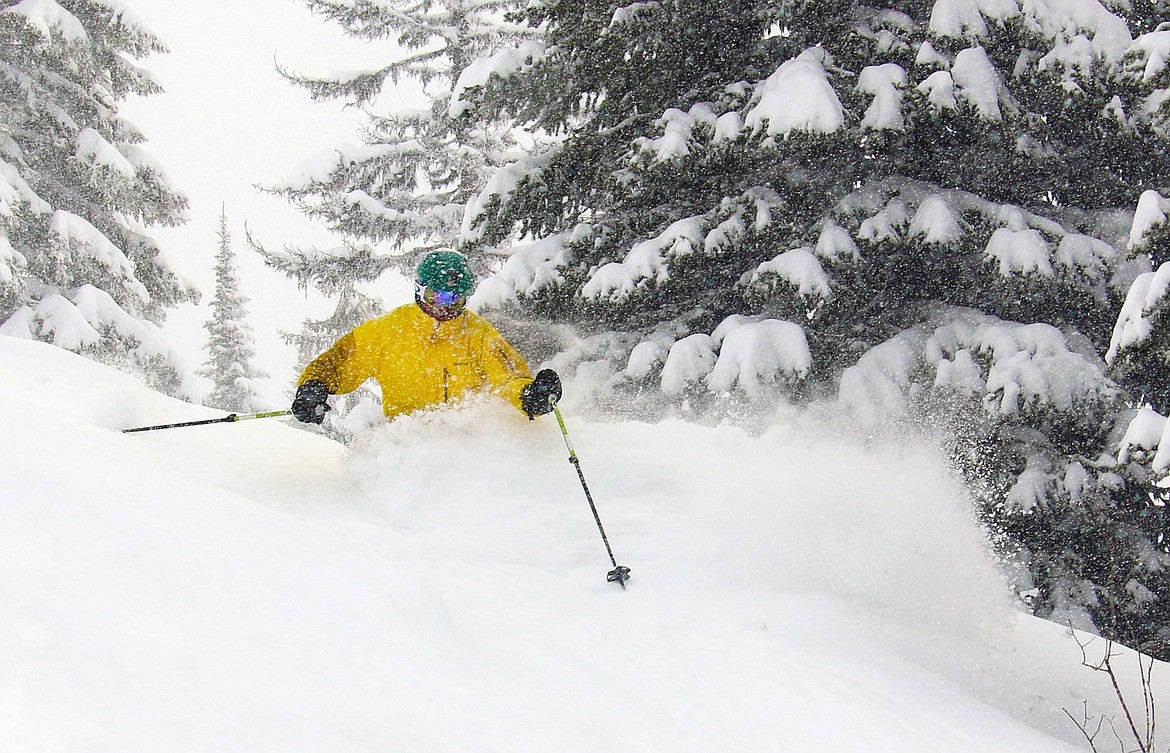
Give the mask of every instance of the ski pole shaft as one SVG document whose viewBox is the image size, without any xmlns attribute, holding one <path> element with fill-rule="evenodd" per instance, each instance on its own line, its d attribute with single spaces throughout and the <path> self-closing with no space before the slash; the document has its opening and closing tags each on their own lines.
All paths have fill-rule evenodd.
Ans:
<svg viewBox="0 0 1170 753">
<path fill-rule="evenodd" d="M 232 414 L 219 418 L 141 427 L 123 429 L 123 433 L 131 433 L 214 424 L 236 422 L 245 420 L 267 418 L 291 415 L 291 410 L 283 410 L 251 414 Z"/>
<path fill-rule="evenodd" d="M 595 504 L 580 465 L 580 461 L 573 447 L 562 415 L 555 401 L 552 402 L 553 410 L 562 434 L 569 456 L 569 462 L 574 466 L 588 503 L 610 560 L 615 569 L 608 573 L 607 579 L 612 582 L 616 582 L 625 590 L 625 581 L 629 579 L 630 568 L 618 565 Z"/>
</svg>

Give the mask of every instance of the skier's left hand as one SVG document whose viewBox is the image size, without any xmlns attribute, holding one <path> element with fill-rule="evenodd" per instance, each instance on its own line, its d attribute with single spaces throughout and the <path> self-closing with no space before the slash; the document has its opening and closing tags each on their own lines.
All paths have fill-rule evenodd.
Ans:
<svg viewBox="0 0 1170 753">
<path fill-rule="evenodd" d="M 552 412 L 555 402 L 559 400 L 562 394 L 562 387 L 560 379 L 556 372 L 551 369 L 544 369 L 538 372 L 531 384 L 526 385 L 521 394 L 521 406 L 530 418 Z"/>
</svg>

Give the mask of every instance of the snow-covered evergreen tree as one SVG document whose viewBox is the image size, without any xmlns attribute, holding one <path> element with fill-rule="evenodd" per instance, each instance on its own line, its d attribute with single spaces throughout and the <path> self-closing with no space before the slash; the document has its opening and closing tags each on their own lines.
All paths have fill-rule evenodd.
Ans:
<svg viewBox="0 0 1170 753">
<path fill-rule="evenodd" d="M 892 415 L 946 428 L 949 444 L 1003 550 L 1022 563 L 1019 585 L 1039 614 L 1077 621 L 1168 656 L 1170 637 L 1150 616 L 1149 599 L 1170 601 L 1164 496 L 1140 466 L 1117 456 L 1130 397 L 1106 372 L 1103 358 L 1131 271 L 1123 249 L 1124 219 L 1141 196 L 1169 175 L 1167 44 L 1147 5 L 1127 4 L 1124 18 L 1096 0 L 986 3 L 970 0 L 877 3 L 746 0 L 721 5 L 682 0 L 594 3 L 550 0 L 525 7 L 524 17 L 548 39 L 542 54 L 493 59 L 496 76 L 462 82 L 463 113 L 478 120 L 513 114 L 521 125 L 557 137 L 548 148 L 500 169 L 465 214 L 469 242 L 512 249 L 508 262 L 478 292 L 480 303 L 575 324 L 583 337 L 563 343 L 558 367 L 611 375 L 594 400 L 616 407 L 659 404 L 767 403 L 768 399 L 829 396 L 882 424 Z"/>
<path fill-rule="evenodd" d="M 240 289 L 240 283 L 226 213 L 221 213 L 218 235 L 219 243 L 215 266 L 215 291 L 209 318 L 205 325 L 209 336 L 207 345 L 208 359 L 198 373 L 212 381 L 213 387 L 205 403 L 224 410 L 242 412 L 254 412 L 260 408 L 253 380 L 266 376 L 254 366 L 255 350 L 253 333 L 248 321 L 247 298 Z"/>
<path fill-rule="evenodd" d="M 124 3 L 104 0 L 5 0 L 0 7 L 0 205 L 0 333 L 43 340 L 140 373 L 154 385 L 174 393 L 180 386 L 169 348 L 158 327 L 167 308 L 193 297 L 193 290 L 175 275 L 148 234 L 151 226 L 182 223 L 186 200 L 169 185 L 162 171 L 143 149 L 144 135 L 118 115 L 118 104 L 131 94 L 144 95 L 161 92 L 159 85 L 132 61 L 163 51 L 162 45 Z"/>
<path fill-rule="evenodd" d="M 311 169 L 275 188 L 303 211 L 349 239 L 386 244 L 391 251 L 456 245 L 464 205 L 484 184 L 491 168 L 514 154 L 507 151 L 515 146 L 508 129 L 452 116 L 459 112 L 455 82 L 478 58 L 527 35 L 524 28 L 504 21 L 505 13 L 519 4 L 513 0 L 409 0 L 379 1 L 304 0 L 314 12 L 338 23 L 347 35 L 364 40 L 393 39 L 405 53 L 399 59 L 380 62 L 377 68 L 328 79 L 289 74 L 292 81 L 308 89 L 315 99 L 336 99 L 367 108 L 369 120 L 360 133 L 361 145 L 329 151 Z M 418 88 L 417 97 L 430 105 L 424 109 L 404 107 L 394 101 L 389 112 L 378 111 L 384 105 L 376 100 L 388 83 L 409 93 Z M 407 270 L 415 254 L 403 260 Z"/>
<path fill-rule="evenodd" d="M 672 314 L 684 333 L 712 327 L 761 293 L 760 284 L 783 282 L 765 295 L 774 304 L 832 320 L 832 299 L 846 326 L 861 307 L 878 312 L 888 335 L 901 328 L 887 313 L 941 292 L 906 284 L 906 271 L 977 300 L 961 301 L 1018 318 L 1038 316 L 1045 307 L 1092 329 L 1096 341 L 1106 340 L 1109 302 L 1100 291 L 1101 256 L 1115 253 L 1105 244 L 1077 239 L 1112 232 L 1106 211 L 1131 204 L 1168 166 L 1145 101 L 1124 77 L 1136 45 L 1123 21 L 1092 1 L 1075 13 L 1041 4 L 981 11 L 978 3 L 947 0 L 906 10 L 838 4 L 741 2 L 719 10 L 685 2 L 594 5 L 543 3 L 528 12 L 549 33 L 550 51 L 528 69 L 479 88 L 484 110 L 504 102 L 533 125 L 567 137 L 539 158 L 509 166 L 472 207 L 487 243 L 501 242 L 517 233 L 564 240 L 566 257 L 516 260 L 509 283 L 539 265 L 555 271 L 519 291 L 528 299 L 550 299 L 548 309 L 645 330 L 643 313 L 656 325 Z M 1076 311 L 1053 299 L 1010 302 L 1025 285 L 1033 295 L 1058 276 L 1080 287 Z M 772 271 L 778 252 L 811 249 L 816 266 L 789 258 Z M 664 83 L 629 71 L 658 64 L 671 68 Z M 829 288 L 808 287 L 806 275 L 824 276 Z M 879 250 L 884 245 L 898 248 L 893 262 Z M 961 286 L 950 270 L 980 284 Z"/>
</svg>

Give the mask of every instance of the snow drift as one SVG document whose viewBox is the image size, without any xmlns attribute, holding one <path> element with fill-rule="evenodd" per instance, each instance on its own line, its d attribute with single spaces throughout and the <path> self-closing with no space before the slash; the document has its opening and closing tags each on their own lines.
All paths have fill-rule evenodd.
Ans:
<svg viewBox="0 0 1170 753">
<path fill-rule="evenodd" d="M 567 422 L 619 561 L 634 570 L 628 592 L 605 583 L 608 560 L 552 419 L 531 422 L 495 402 L 408 417 L 366 432 L 348 449 L 273 419 L 125 436 L 122 427 L 205 417 L 209 411 L 163 397 L 128 377 L 46 345 L 0 336 L 0 377 L 9 398 L 0 425 L 0 750 L 9 751 L 454 751 L 897 751 L 1064 751 L 1088 749 L 1064 711 L 1118 714 L 1105 676 L 1081 666 L 1080 635 L 1016 612 L 958 485 L 926 447 L 866 448 L 799 420 L 754 438 L 730 426 Z M 1138 694 L 1132 653 L 1114 659 L 1128 692 Z M 1164 664 L 1154 669 L 1156 698 L 1170 698 Z"/>
</svg>

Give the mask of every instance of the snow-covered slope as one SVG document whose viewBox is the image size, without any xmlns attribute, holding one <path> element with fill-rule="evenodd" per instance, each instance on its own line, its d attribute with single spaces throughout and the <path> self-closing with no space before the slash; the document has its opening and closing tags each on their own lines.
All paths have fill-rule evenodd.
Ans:
<svg viewBox="0 0 1170 753">
<path fill-rule="evenodd" d="M 753 438 L 728 427 L 567 422 L 618 560 L 634 570 L 627 592 L 605 582 L 608 559 L 553 420 L 530 422 L 495 403 L 405 419 L 370 431 L 348 449 L 273 419 L 131 435 L 120 427 L 208 417 L 208 411 L 151 393 L 130 378 L 49 346 L 0 336 L 0 484 L 0 751 L 415 752 L 564 752 L 971 751 L 1038 753 L 1088 749 L 1065 712 L 1118 713 L 1105 677 L 1081 666 L 1081 649 L 1065 629 L 1015 612 L 954 482 L 925 448 L 871 449 L 790 427 Z M 1114 660 L 1133 694 L 1135 659 L 1128 653 Z M 1155 693 L 1170 699 L 1166 667 L 1157 666 Z"/>
</svg>

